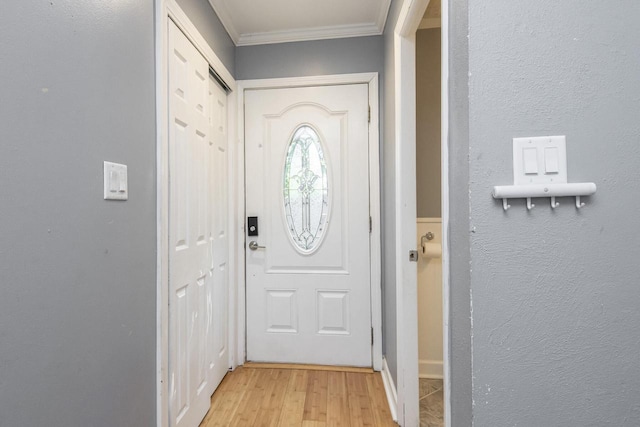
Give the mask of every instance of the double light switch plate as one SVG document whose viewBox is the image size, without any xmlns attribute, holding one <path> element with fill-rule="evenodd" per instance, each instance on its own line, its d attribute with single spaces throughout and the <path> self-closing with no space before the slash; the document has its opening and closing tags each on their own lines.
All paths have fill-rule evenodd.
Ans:
<svg viewBox="0 0 640 427">
<path fill-rule="evenodd" d="M 566 140 L 565 136 L 549 136 L 545 137 L 537 137 L 513 138 L 514 185 L 551 184 L 558 184 L 567 183 L 567 171 Z"/>
<path fill-rule="evenodd" d="M 554 210 L 561 204 L 556 201 L 556 197 L 575 197 L 575 208 L 581 208 L 586 204 L 581 201 L 581 197 L 594 195 L 597 189 L 595 183 L 590 182 L 576 183 L 567 183 L 567 165 L 566 142 L 565 136 L 544 136 L 537 137 L 513 138 L 513 159 L 514 185 L 494 185 L 492 195 L 495 199 L 502 199 L 502 206 L 505 212 L 512 206 L 508 204 L 509 199 L 525 198 L 527 209 L 531 210 L 536 205 L 532 203 L 532 198 L 550 198 L 550 205 Z"/>
<path fill-rule="evenodd" d="M 128 200 L 128 189 L 127 166 L 125 165 L 104 161 L 104 200 Z"/>
</svg>

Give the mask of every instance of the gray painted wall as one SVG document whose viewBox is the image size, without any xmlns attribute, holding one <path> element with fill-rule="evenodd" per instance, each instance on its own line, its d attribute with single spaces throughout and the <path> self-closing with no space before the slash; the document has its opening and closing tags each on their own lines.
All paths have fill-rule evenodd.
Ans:
<svg viewBox="0 0 640 427">
<path fill-rule="evenodd" d="M 572 0 L 558 1 L 497 0 L 489 2 L 469 2 L 469 92 L 471 279 L 473 310 L 473 419 L 476 426 L 640 426 L 640 291 L 638 287 L 640 247 L 637 213 L 640 209 L 640 26 L 640 3 L 633 0 L 612 2 Z M 562 198 L 558 209 L 551 210 L 548 199 L 535 200 L 537 206 L 528 213 L 523 201 L 512 200 L 508 213 L 490 195 L 492 185 L 512 182 L 512 137 L 566 134 L 569 181 L 595 181 L 599 190 L 579 212 L 570 198 Z M 466 193 L 466 184 L 451 190 Z"/>
<path fill-rule="evenodd" d="M 450 315 L 449 319 L 450 333 L 451 410 L 452 426 L 461 427 L 472 425 L 472 386 L 470 272 L 472 267 L 470 258 L 469 197 L 470 178 L 469 169 L 469 83 L 468 10 L 468 0 L 449 0 L 449 102 L 449 171 L 448 175 L 450 191 L 443 197 L 448 197 L 449 205 L 449 234 L 450 254 L 449 281 Z"/>
<path fill-rule="evenodd" d="M 215 53 L 223 63 L 229 72 L 235 77 L 235 62 L 236 48 L 233 42 L 208 0 L 176 0 L 178 4 L 184 11 Z"/>
<path fill-rule="evenodd" d="M 4 21 L 0 29 L 0 91 L 3 101 L 0 105 L 0 233 L 2 240 L 0 247 L 0 425 L 4 427 L 41 426 L 155 426 L 156 288 L 154 19 L 153 2 L 117 2 L 117 6 L 92 2 L 25 2 L 17 0 L 3 2 Z M 125 202 L 103 202 L 103 160 L 128 164 L 130 199 Z"/>
<path fill-rule="evenodd" d="M 395 150 L 396 146 L 395 135 L 395 87 L 394 52 L 394 30 L 401 8 L 402 0 L 392 0 L 385 27 L 384 36 L 384 78 L 382 87 L 384 92 L 382 118 L 383 152 L 382 156 L 383 168 L 383 196 L 382 200 L 383 212 L 383 245 L 382 249 L 383 263 L 383 295 L 384 303 L 383 324 L 384 346 L 383 351 L 393 380 L 397 385 L 397 332 L 396 309 L 396 262 L 395 241 L 396 237 L 395 222 L 395 205 L 397 201 L 395 191 Z"/>
<path fill-rule="evenodd" d="M 441 43 L 440 28 L 418 30 L 416 37 L 416 158 L 417 166 L 416 170 L 417 188 L 417 216 L 423 218 L 427 217 L 436 218 L 441 217 Z"/>
<path fill-rule="evenodd" d="M 373 36 L 338 39 L 238 47 L 236 51 L 236 78 L 240 80 L 321 75 L 342 74 L 365 72 L 383 72 L 382 36 Z"/>
</svg>

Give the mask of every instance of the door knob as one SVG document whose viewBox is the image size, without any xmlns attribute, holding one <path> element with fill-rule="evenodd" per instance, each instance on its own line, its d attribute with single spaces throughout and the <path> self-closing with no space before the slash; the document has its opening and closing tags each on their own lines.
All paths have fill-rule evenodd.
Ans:
<svg viewBox="0 0 640 427">
<path fill-rule="evenodd" d="M 249 249 L 253 251 L 257 250 L 258 249 L 263 249 L 267 248 L 264 246 L 260 246 L 256 241 L 252 241 L 250 242 L 249 243 Z"/>
</svg>

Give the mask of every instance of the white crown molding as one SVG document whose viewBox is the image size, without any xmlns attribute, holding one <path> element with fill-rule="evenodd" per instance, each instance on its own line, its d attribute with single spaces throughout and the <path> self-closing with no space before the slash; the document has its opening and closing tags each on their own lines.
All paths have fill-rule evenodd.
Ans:
<svg viewBox="0 0 640 427">
<path fill-rule="evenodd" d="M 219 0 L 209 0 L 210 4 L 234 43 L 237 47 L 240 35 L 234 25 L 230 14 L 224 2 Z"/>
<path fill-rule="evenodd" d="M 253 33 L 240 33 L 234 24 L 232 16 L 223 0 L 208 0 L 212 7 L 236 46 L 244 46 L 281 43 L 354 37 L 382 35 L 390 6 L 391 0 L 381 0 L 375 22 L 351 25 L 328 26 Z"/>
<path fill-rule="evenodd" d="M 386 23 L 391 3 L 391 0 L 384 0 L 386 1 L 381 1 L 378 16 L 376 23 L 378 27 L 380 30 L 380 34 L 384 33 L 384 28 Z"/>
<path fill-rule="evenodd" d="M 282 43 L 305 41 L 331 39 L 381 35 L 382 33 L 375 23 L 338 26 L 331 26 L 290 30 L 255 33 L 241 34 L 236 45 L 241 46 Z"/>
</svg>

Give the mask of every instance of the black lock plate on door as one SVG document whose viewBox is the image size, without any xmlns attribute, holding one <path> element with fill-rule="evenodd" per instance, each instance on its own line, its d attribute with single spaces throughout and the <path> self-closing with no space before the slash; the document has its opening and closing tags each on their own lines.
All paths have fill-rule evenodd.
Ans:
<svg viewBox="0 0 640 427">
<path fill-rule="evenodd" d="M 248 236 L 258 236 L 258 217 L 248 217 L 247 220 L 247 224 Z"/>
</svg>

